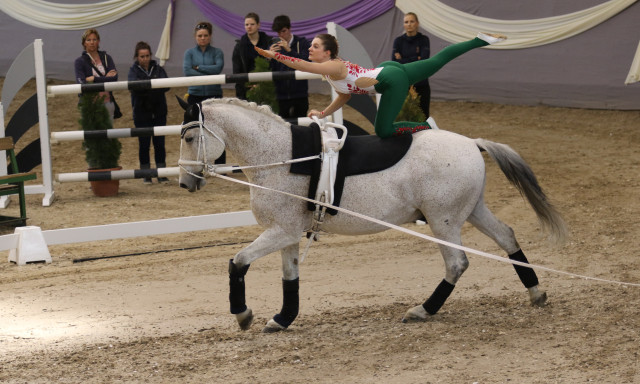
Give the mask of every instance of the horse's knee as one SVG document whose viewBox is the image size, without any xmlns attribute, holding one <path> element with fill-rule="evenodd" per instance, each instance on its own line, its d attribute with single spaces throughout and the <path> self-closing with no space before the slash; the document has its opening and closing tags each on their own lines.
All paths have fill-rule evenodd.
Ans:
<svg viewBox="0 0 640 384">
<path fill-rule="evenodd" d="M 235 255 L 236 256 L 232 259 L 233 263 L 239 267 L 242 267 L 250 264 L 251 261 L 248 254 L 244 252 L 245 250 L 243 249 Z"/>
</svg>

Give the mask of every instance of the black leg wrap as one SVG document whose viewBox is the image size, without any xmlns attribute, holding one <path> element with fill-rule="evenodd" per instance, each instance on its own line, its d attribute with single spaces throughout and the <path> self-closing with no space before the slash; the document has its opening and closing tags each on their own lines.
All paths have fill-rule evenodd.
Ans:
<svg viewBox="0 0 640 384">
<path fill-rule="evenodd" d="M 517 265 L 514 265 L 515 270 L 524 286 L 527 288 L 533 287 L 539 284 L 537 276 L 535 272 L 532 268 L 525 267 Z M 528 261 L 521 249 L 508 257 L 512 260 L 517 261 L 528 264 Z"/>
<path fill-rule="evenodd" d="M 238 314 L 244 312 L 247 308 L 245 301 L 245 285 L 244 278 L 249 268 L 250 264 L 239 269 L 233 262 L 232 258 L 229 263 L 229 281 L 230 291 L 229 295 L 230 307 L 230 312 L 233 314 Z"/>
<path fill-rule="evenodd" d="M 431 315 L 436 314 L 441 307 L 452 292 L 455 286 L 449 283 L 443 279 L 436 289 L 423 305 L 423 308 Z"/>
<path fill-rule="evenodd" d="M 275 315 L 273 319 L 280 325 L 286 328 L 294 321 L 298 314 L 299 310 L 299 278 L 292 280 L 283 280 L 283 305 L 280 313 Z"/>
</svg>

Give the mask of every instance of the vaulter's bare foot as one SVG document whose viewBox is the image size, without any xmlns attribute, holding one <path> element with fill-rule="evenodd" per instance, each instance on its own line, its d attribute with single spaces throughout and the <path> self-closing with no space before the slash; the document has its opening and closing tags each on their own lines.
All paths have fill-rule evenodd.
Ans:
<svg viewBox="0 0 640 384">
<path fill-rule="evenodd" d="M 487 43 L 492 44 L 498 43 L 506 40 L 507 36 L 502 34 L 492 33 L 483 33 L 481 32 L 476 36 L 480 39 L 487 42 Z"/>
</svg>

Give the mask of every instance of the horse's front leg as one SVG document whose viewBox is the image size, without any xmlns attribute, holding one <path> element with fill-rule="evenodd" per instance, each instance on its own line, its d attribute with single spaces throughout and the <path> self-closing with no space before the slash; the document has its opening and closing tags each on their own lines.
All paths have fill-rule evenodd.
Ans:
<svg viewBox="0 0 640 384">
<path fill-rule="evenodd" d="M 285 330 L 294 321 L 298 314 L 299 308 L 299 243 L 297 243 L 281 249 L 283 276 L 282 282 L 283 292 L 283 304 L 280 312 L 270 319 L 263 330 L 264 333 L 271 333 Z"/>
<path fill-rule="evenodd" d="M 285 231 L 279 227 L 272 227 L 263 232 L 258 238 L 247 247 L 239 252 L 229 263 L 229 278 L 230 292 L 229 296 L 231 313 L 235 315 L 239 325 L 244 330 L 248 330 L 253 320 L 253 315 L 251 309 L 246 305 L 245 290 L 245 276 L 251 263 L 252 262 L 266 255 L 289 246 L 293 244 L 297 245 L 299 241 L 299 236 L 294 235 Z"/>
</svg>

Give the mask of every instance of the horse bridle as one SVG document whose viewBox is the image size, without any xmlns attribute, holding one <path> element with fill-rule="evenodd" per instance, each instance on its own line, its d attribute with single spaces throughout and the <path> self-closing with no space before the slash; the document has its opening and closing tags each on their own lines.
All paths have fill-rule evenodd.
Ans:
<svg viewBox="0 0 640 384">
<path fill-rule="evenodd" d="M 193 121 L 183 124 L 181 128 L 181 146 L 180 153 L 182 153 L 182 141 L 186 133 L 190 130 L 195 128 L 199 128 L 198 142 L 198 146 L 196 160 L 187 160 L 179 159 L 178 166 L 188 174 L 197 178 L 204 179 L 204 172 L 207 165 L 206 161 L 207 157 L 206 145 L 204 138 L 205 131 L 209 132 L 214 137 L 220 141 L 224 149 L 226 146 L 225 142 L 214 132 L 205 126 L 203 121 L 204 117 L 202 112 L 202 108 L 200 103 L 197 104 L 198 110 L 198 121 Z M 190 171 L 185 168 L 188 165 L 202 166 L 202 170 L 198 174 Z"/>
</svg>

